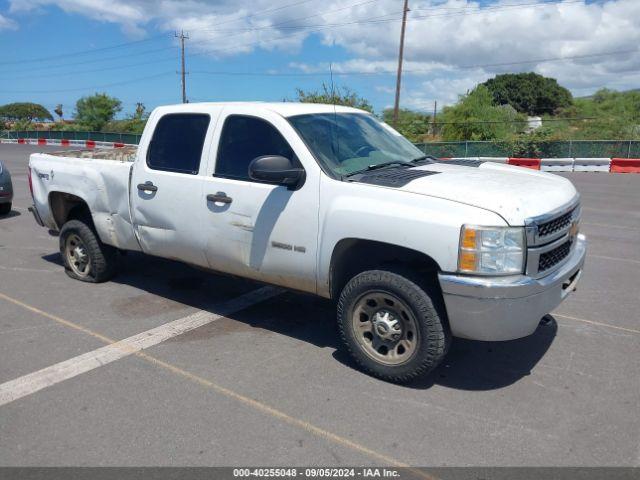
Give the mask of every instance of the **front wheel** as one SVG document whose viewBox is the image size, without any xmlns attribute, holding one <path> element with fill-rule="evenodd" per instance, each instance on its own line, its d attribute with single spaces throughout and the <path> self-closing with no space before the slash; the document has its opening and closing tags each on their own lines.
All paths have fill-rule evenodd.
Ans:
<svg viewBox="0 0 640 480">
<path fill-rule="evenodd" d="M 64 224 L 60 232 L 60 249 L 67 275 L 77 280 L 94 283 L 99 283 L 109 280 L 116 272 L 117 250 L 101 241 L 92 228 L 82 221 L 78 220 L 71 220 Z"/>
<path fill-rule="evenodd" d="M 417 377 L 428 374 L 440 363 L 446 354 L 450 341 L 450 335 L 434 292 L 429 292 L 405 276 L 389 271 L 373 270 L 361 273 L 350 280 L 342 291 L 338 304 L 338 324 L 342 339 L 354 360 L 367 372 L 384 380 L 399 383 L 406 383 Z"/>
<path fill-rule="evenodd" d="M 8 215 L 11 211 L 12 207 L 12 203 L 2 203 L 4 204 L 0 204 L 0 215 L 5 216 L 3 215 Z"/>
</svg>

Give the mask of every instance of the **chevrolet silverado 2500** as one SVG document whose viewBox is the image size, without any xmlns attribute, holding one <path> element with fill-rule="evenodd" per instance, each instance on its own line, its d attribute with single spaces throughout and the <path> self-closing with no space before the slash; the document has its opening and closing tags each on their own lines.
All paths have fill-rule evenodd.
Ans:
<svg viewBox="0 0 640 480">
<path fill-rule="evenodd" d="M 446 354 L 452 336 L 489 341 L 509 340 L 532 334 L 542 317 L 559 305 L 578 283 L 585 257 L 585 238 L 578 232 L 580 213 L 579 196 L 572 184 L 562 177 L 512 166 L 470 161 L 440 161 L 426 156 L 396 131 L 366 112 L 341 106 L 287 103 L 205 103 L 159 107 L 152 112 L 138 147 L 116 149 L 33 154 L 30 159 L 29 178 L 36 222 L 58 232 L 60 249 L 67 275 L 86 282 L 103 282 L 115 275 L 118 253 L 129 250 L 172 259 L 209 269 L 335 299 L 340 336 L 356 362 L 369 373 L 390 381 L 403 382 L 433 370 Z"/>
</svg>

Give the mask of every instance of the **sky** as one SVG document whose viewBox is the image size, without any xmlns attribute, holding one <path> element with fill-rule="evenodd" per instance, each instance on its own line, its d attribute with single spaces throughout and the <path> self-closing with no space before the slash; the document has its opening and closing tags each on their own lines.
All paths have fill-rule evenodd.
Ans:
<svg viewBox="0 0 640 480">
<path fill-rule="evenodd" d="M 52 110 L 61 103 L 66 117 L 71 116 L 78 97 L 102 91 L 123 101 L 123 115 L 133 112 L 138 101 L 148 107 L 181 102 L 179 46 L 175 31 L 186 32 L 187 95 L 190 101 L 278 101 L 295 98 L 296 88 L 315 90 L 324 84 L 351 88 L 369 100 L 378 112 L 393 105 L 403 0 L 113 0 L 0 0 L 0 104 L 21 101 L 38 102 Z M 555 78 L 576 96 L 587 95 L 602 87 L 620 90 L 640 88 L 640 0 L 409 0 L 401 107 L 432 112 L 436 100 L 439 108 L 455 103 L 459 95 L 499 73 L 533 71 Z"/>
</svg>

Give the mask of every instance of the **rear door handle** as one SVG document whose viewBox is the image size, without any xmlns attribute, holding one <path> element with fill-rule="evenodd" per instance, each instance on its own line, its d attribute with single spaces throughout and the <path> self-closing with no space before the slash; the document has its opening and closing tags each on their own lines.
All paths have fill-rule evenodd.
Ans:
<svg viewBox="0 0 640 480">
<path fill-rule="evenodd" d="M 138 184 L 137 186 L 138 190 L 145 191 L 149 191 L 156 192 L 159 188 L 152 183 L 153 182 L 147 181 L 149 182 Z"/>
<path fill-rule="evenodd" d="M 217 203 L 221 203 L 228 204 L 232 203 L 232 198 L 226 195 L 226 193 L 222 192 L 218 192 L 215 194 L 208 194 L 206 198 L 208 199 L 206 200 L 212 202 Z"/>
</svg>

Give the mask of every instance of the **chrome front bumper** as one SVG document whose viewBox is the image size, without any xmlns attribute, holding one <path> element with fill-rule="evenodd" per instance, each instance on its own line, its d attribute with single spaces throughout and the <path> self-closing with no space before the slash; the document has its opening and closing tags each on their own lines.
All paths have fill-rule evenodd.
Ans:
<svg viewBox="0 0 640 480">
<path fill-rule="evenodd" d="M 542 278 L 534 278 L 522 275 L 501 277 L 479 277 L 445 274 L 440 274 L 439 279 L 443 294 L 451 329 L 454 336 L 477 340 L 494 341 L 510 340 L 527 336 L 535 331 L 541 318 L 553 310 L 574 290 L 581 275 L 586 253 L 586 238 L 582 235 L 578 235 L 571 253 L 568 258 L 559 269 Z"/>
</svg>

